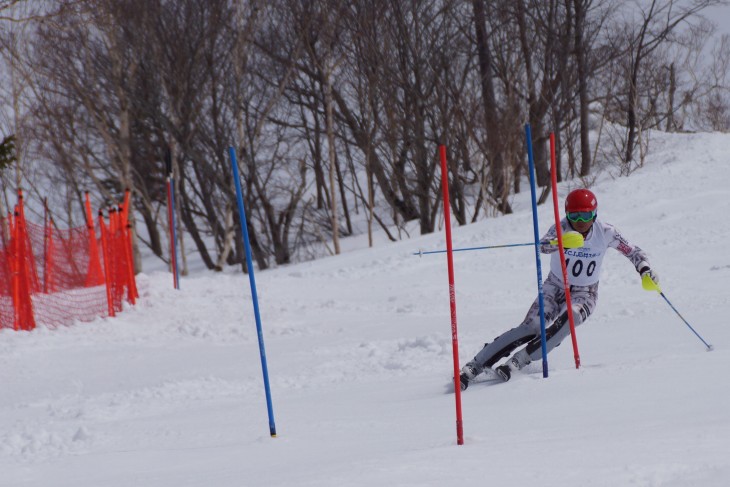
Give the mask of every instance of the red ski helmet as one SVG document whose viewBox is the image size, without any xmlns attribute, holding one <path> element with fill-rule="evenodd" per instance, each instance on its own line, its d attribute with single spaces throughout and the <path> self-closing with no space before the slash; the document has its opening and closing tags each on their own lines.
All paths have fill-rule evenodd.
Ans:
<svg viewBox="0 0 730 487">
<path fill-rule="evenodd" d="M 565 209 L 566 213 L 581 212 L 589 212 L 597 210 L 597 200 L 594 194 L 589 189 L 577 189 L 570 192 L 566 198 L 565 203 Z"/>
</svg>

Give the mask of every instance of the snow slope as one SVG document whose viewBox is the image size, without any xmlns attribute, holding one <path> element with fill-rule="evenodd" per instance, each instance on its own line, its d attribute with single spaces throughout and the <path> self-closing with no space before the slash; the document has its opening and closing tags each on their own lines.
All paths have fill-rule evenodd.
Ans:
<svg viewBox="0 0 730 487">
<path fill-rule="evenodd" d="M 576 371 L 569 338 L 549 356 L 550 377 L 543 380 L 541 364 L 535 362 L 505 385 L 475 385 L 463 394 L 465 445 L 456 446 L 454 395 L 445 391 L 453 371 L 445 255 L 413 256 L 414 252 L 445 247 L 442 233 L 257 274 L 277 433 L 270 438 L 256 331 L 247 277 L 240 274 L 204 274 L 182 280 L 180 292 L 172 289 L 170 274 L 141 275 L 142 301 L 116 318 L 32 333 L 0 332 L 0 486 L 134 486 L 466 486 L 481 485 L 722 487 L 730 485 L 730 325 L 730 232 L 726 217 L 730 212 L 730 136 L 718 134 L 673 135 L 655 134 L 647 165 L 629 178 L 612 179 L 605 173 L 594 187 L 599 199 L 599 217 L 618 226 L 627 238 L 648 251 L 668 299 L 715 349 L 710 354 L 660 296 L 643 290 L 631 264 L 613 250 L 606 257 L 598 309 L 577 334 L 583 366 Z M 533 247 L 455 253 L 460 358 L 462 365 L 493 337 L 520 322 L 537 292 Z M 530 242 L 533 237 L 528 190 L 515 198 L 515 214 L 454 229 L 455 247 Z M 551 224 L 552 206 L 540 207 L 541 233 Z M 561 200 L 578 182 L 561 185 Z"/>
</svg>

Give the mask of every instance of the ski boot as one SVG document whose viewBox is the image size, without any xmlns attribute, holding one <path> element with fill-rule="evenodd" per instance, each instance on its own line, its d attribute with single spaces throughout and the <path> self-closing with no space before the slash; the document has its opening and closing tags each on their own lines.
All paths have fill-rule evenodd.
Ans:
<svg viewBox="0 0 730 487">
<path fill-rule="evenodd" d="M 516 353 L 502 365 L 496 368 L 495 371 L 496 375 L 506 382 L 510 380 L 512 371 L 519 371 L 531 362 L 529 355 L 524 349 Z"/>
<path fill-rule="evenodd" d="M 483 368 L 479 366 L 473 362 L 469 362 L 461 369 L 460 378 L 460 386 L 462 391 L 466 390 L 470 382 L 471 381 L 482 372 Z"/>
<path fill-rule="evenodd" d="M 511 377 L 511 371 L 509 365 L 506 364 L 498 366 L 495 370 L 495 374 L 505 382 L 509 381 Z"/>
</svg>

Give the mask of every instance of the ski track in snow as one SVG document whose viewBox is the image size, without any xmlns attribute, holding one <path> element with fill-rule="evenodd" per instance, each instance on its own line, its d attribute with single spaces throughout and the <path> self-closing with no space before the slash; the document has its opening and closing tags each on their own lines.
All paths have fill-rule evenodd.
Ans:
<svg viewBox="0 0 730 487">
<path fill-rule="evenodd" d="M 278 438 L 270 439 L 257 336 L 247 277 L 235 272 L 182 278 L 180 291 L 173 290 L 169 273 L 140 275 L 141 301 L 115 318 L 23 333 L 0 330 L 0 486 L 333 486 L 453 486 L 518 483 L 546 486 L 651 487 L 727 486 L 730 478 L 730 392 L 726 383 L 730 366 L 728 312 L 730 305 L 730 230 L 723 216 L 730 214 L 729 134 L 652 135 L 652 150 L 645 165 L 628 178 L 613 178 L 605 172 L 594 187 L 599 199 L 599 218 L 615 224 L 629 240 L 647 250 L 669 300 L 716 349 L 710 354 L 660 296 L 643 291 L 633 266 L 615 251 L 606 256 L 597 312 L 577 331 L 582 367 L 575 371 L 570 338 L 549 355 L 550 378 L 542 379 L 542 363 L 533 363 L 506 384 L 475 385 L 462 395 L 465 446 L 456 447 L 454 395 L 443 393 L 453 371 L 445 254 L 414 256 L 414 252 L 445 248 L 442 232 L 256 274 Z M 472 357 L 485 342 L 521 321 L 536 294 L 533 247 L 454 253 L 461 365 Z M 454 248 L 528 242 L 533 240 L 529 190 L 514 197 L 514 214 L 454 229 Z M 551 204 L 539 207 L 541 234 L 554 218 Z M 561 200 L 578 182 L 561 183 Z M 542 257 L 543 277 L 548 271 L 548 257 Z"/>
</svg>

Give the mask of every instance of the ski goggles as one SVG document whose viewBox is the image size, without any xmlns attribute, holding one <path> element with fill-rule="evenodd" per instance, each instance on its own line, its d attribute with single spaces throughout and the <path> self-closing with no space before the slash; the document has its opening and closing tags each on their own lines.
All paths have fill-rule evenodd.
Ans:
<svg viewBox="0 0 730 487">
<path fill-rule="evenodd" d="M 596 211 L 581 211 L 579 212 L 570 212 L 566 213 L 567 219 L 572 222 L 589 222 L 594 220 L 596 215 Z"/>
</svg>

